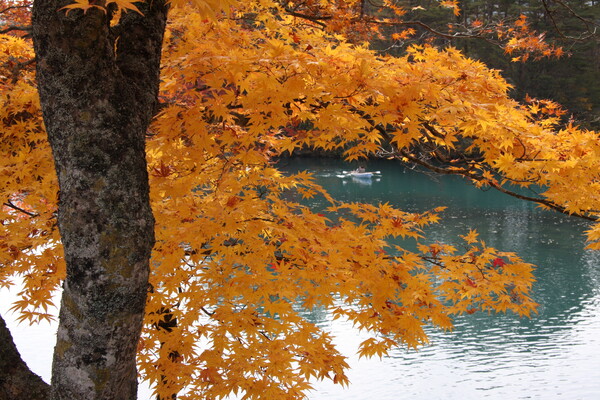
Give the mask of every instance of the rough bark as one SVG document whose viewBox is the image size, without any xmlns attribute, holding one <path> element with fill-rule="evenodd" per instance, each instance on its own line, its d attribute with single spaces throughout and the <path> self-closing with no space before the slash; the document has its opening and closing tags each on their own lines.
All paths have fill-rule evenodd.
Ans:
<svg viewBox="0 0 600 400">
<path fill-rule="evenodd" d="M 33 373 L 22 359 L 14 343 L 11 335 L 3 318 L 0 315 L 0 400 L 44 400 L 48 399 L 49 391 L 49 385 L 42 380 L 39 376 Z"/>
<path fill-rule="evenodd" d="M 59 324 L 52 368 L 51 399 L 86 399 L 135 399 L 137 395 L 136 347 L 141 330 L 148 283 L 150 253 L 154 243 L 154 221 L 149 202 L 149 191 L 144 139 L 156 102 L 159 81 L 160 53 L 168 8 L 163 0 L 155 0 L 139 5 L 142 15 L 132 12 L 126 13 L 117 26 L 110 27 L 110 13 L 91 8 L 85 14 L 80 10 L 60 11 L 70 0 L 35 0 L 33 8 L 32 25 L 37 64 L 37 79 L 44 120 L 52 149 L 60 187 L 58 223 L 65 252 L 67 271 L 59 317 Z"/>
</svg>

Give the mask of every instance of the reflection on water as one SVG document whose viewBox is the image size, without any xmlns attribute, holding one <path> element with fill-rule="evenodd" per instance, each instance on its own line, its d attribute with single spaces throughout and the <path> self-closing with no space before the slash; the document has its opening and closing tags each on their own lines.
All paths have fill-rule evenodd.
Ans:
<svg viewBox="0 0 600 400">
<path fill-rule="evenodd" d="M 479 313 L 456 318 L 454 332 L 450 334 L 430 330 L 431 345 L 416 352 L 399 349 L 383 360 L 359 360 L 354 355 L 358 345 L 366 336 L 356 332 L 348 323 L 330 320 L 322 311 L 315 310 L 306 316 L 334 334 L 343 353 L 350 357 L 350 388 L 344 389 L 327 382 L 317 382 L 311 399 L 495 399 L 600 399 L 600 253 L 584 251 L 583 233 L 587 224 L 578 220 L 538 209 L 533 205 L 492 192 L 483 192 L 466 185 L 460 178 L 446 177 L 436 179 L 404 169 L 395 163 L 371 162 L 366 170 L 381 170 L 381 177 L 366 184 L 338 178 L 339 171 L 353 167 L 334 160 L 291 160 L 282 167 L 289 172 L 308 170 L 314 173 L 318 181 L 338 200 L 372 202 L 388 202 L 407 211 L 422 211 L 441 206 L 449 206 L 442 216 L 442 223 L 426 232 L 431 240 L 458 243 L 458 236 L 474 227 L 488 244 L 503 250 L 516 252 L 527 261 L 537 265 L 534 298 L 540 305 L 538 314 L 529 319 L 520 319 L 510 314 L 490 315 Z M 317 199 L 311 204 L 316 207 L 326 206 Z"/>
</svg>

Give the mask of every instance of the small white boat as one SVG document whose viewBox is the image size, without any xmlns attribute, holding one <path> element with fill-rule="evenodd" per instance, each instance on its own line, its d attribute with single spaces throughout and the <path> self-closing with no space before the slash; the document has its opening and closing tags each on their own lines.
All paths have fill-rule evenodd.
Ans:
<svg viewBox="0 0 600 400">
<path fill-rule="evenodd" d="M 346 171 L 342 171 L 342 174 L 335 175 L 341 178 L 352 178 L 358 180 L 368 180 L 374 177 L 378 177 L 382 174 L 381 173 L 380 171 L 366 171 L 363 169 L 356 169 L 358 170 Z"/>
<path fill-rule="evenodd" d="M 372 172 L 368 172 L 350 171 L 348 175 L 352 177 L 366 179 L 370 178 L 375 174 Z"/>
</svg>

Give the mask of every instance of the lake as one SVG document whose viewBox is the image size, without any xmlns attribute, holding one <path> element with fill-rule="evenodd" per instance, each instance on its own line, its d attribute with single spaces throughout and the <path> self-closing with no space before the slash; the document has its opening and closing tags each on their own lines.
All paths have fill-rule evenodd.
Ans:
<svg viewBox="0 0 600 400">
<path fill-rule="evenodd" d="M 384 359 L 358 359 L 355 354 L 363 335 L 344 322 L 330 320 L 325 312 L 315 310 L 305 313 L 307 317 L 334 335 L 341 351 L 349 357 L 351 387 L 345 388 L 326 382 L 317 382 L 308 399 L 313 400 L 484 399 L 569 399 L 586 400 L 600 399 L 600 254 L 586 250 L 583 234 L 587 224 L 580 220 L 541 210 L 533 205 L 490 191 L 479 191 L 456 177 L 434 177 L 406 169 L 394 162 L 368 161 L 366 170 L 378 170 L 382 174 L 369 180 L 337 177 L 341 172 L 357 167 L 335 160 L 297 159 L 281 163 L 282 170 L 289 172 L 308 170 L 339 200 L 370 202 L 387 202 L 407 211 L 424 211 L 440 206 L 449 207 L 441 214 L 442 222 L 428 231 L 428 238 L 454 244 L 473 227 L 488 244 L 501 250 L 517 252 L 525 261 L 537 264 L 534 298 L 540 305 L 538 314 L 529 319 L 504 314 L 492 315 L 477 313 L 456 318 L 452 334 L 429 330 L 431 344 L 416 351 L 397 349 Z M 0 311 L 11 328 L 20 351 L 32 369 L 49 381 L 52 348 L 56 325 L 42 324 L 32 327 L 14 324 L 14 316 L 6 311 L 15 293 L 0 292 Z M 141 387 L 140 400 L 149 399 L 148 388 Z M 316 198 L 312 205 L 318 208 L 326 205 Z"/>
<path fill-rule="evenodd" d="M 289 173 L 308 169 L 337 200 L 369 202 L 387 202 L 406 211 L 424 211 L 440 206 L 449 207 L 441 214 L 442 222 L 427 231 L 429 239 L 459 244 L 458 235 L 465 235 L 470 228 L 476 229 L 487 244 L 502 250 L 516 252 L 526 261 L 537 265 L 534 298 L 539 304 L 538 314 L 527 320 L 513 315 L 476 313 L 455 319 L 455 329 L 451 334 L 430 330 L 431 344 L 416 351 L 397 349 L 387 358 L 366 360 L 355 357 L 357 346 L 365 336 L 358 334 L 349 324 L 328 319 L 324 313 L 312 313 L 313 320 L 336 336 L 341 349 L 350 359 L 350 388 L 344 389 L 332 384 L 318 382 L 309 399 L 337 400 L 364 399 L 392 400 L 397 399 L 600 399 L 600 253 L 585 250 L 584 231 L 588 225 L 581 220 L 542 210 L 532 204 L 492 191 L 480 191 L 458 177 L 428 175 L 410 170 L 393 161 L 368 161 L 366 170 L 382 172 L 371 179 L 339 178 L 341 171 L 357 167 L 335 160 L 295 159 L 282 163 L 282 168 Z M 323 203 L 316 199 L 313 206 L 324 207 Z"/>
</svg>

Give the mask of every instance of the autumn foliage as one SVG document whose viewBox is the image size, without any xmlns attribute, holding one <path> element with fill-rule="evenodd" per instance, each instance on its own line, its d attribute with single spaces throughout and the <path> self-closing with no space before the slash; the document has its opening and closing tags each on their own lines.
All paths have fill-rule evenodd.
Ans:
<svg viewBox="0 0 600 400">
<path fill-rule="evenodd" d="M 472 230 L 454 243 L 433 243 L 424 236 L 423 227 L 438 223 L 442 208 L 416 215 L 387 206 L 336 202 L 306 172 L 286 177 L 277 168 L 276 159 L 304 146 L 343 151 L 348 160 L 375 155 L 419 164 L 442 173 L 460 174 L 481 187 L 489 186 L 533 200 L 546 207 L 596 220 L 599 208 L 600 148 L 596 133 L 562 123 L 559 105 L 534 99 L 522 105 L 509 98 L 510 85 L 495 71 L 455 50 L 413 45 L 399 58 L 377 55 L 366 46 L 349 43 L 343 29 L 323 29 L 322 22 L 350 23 L 340 4 L 356 5 L 361 2 L 304 2 L 305 10 L 266 0 L 247 2 L 210 0 L 193 3 L 174 1 L 164 46 L 160 108 L 147 135 L 147 151 L 156 236 L 144 333 L 139 343 L 140 375 L 151 382 L 162 399 L 176 392 L 182 398 L 220 398 L 234 392 L 265 399 L 302 398 L 314 377 L 347 384 L 345 358 L 336 350 L 332 337 L 303 317 L 302 310 L 320 307 L 373 334 L 357 349 L 363 356 L 384 355 L 395 346 L 415 347 L 427 343 L 426 324 L 450 331 L 453 315 L 476 311 L 510 311 L 525 317 L 536 309 L 529 293 L 533 283 L 532 266 L 511 253 L 489 248 Z M 33 322 L 54 317 L 51 296 L 66 274 L 56 222 L 57 182 L 37 100 L 31 44 L 26 32 L 12 31 L 0 35 L 0 194 L 3 204 L 0 214 L 0 287 L 10 287 L 18 276 L 24 283 L 21 299 L 12 306 L 22 320 Z M 322 195 L 330 204 L 325 215 L 312 212 L 300 199 Z M 68 12 L 107 12 L 104 6 L 77 0 Z M 134 2 L 106 1 L 106 8 L 121 12 L 136 12 Z M 330 7 L 327 21 L 300 16 L 313 7 Z M 589 230 L 590 248 L 599 248 L 600 224 Z M 395 244 L 394 237 L 418 243 L 414 252 Z"/>
</svg>

